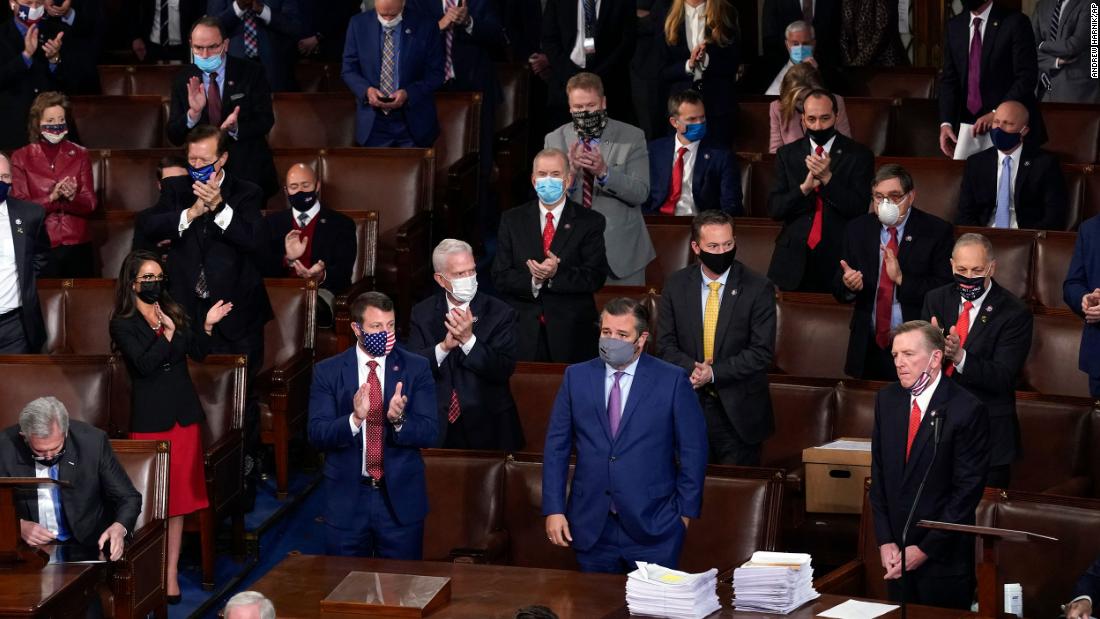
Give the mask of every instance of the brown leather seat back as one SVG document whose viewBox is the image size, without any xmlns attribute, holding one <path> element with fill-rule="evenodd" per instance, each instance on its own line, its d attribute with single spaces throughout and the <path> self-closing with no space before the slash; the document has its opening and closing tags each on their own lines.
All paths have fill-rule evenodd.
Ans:
<svg viewBox="0 0 1100 619">
<path fill-rule="evenodd" d="M 931 99 L 937 84 L 937 72 L 936 68 L 914 67 L 891 67 L 887 68 L 871 67 L 846 67 L 845 70 L 851 90 L 851 94 L 860 97 L 872 97 L 892 99 L 901 98 L 916 98 Z"/>
<path fill-rule="evenodd" d="M 1021 458 L 1012 463 L 1011 489 L 1035 492 L 1047 492 L 1058 486 L 1058 494 L 1082 495 L 1090 489 L 1086 475 L 1086 452 L 1090 450 L 1089 422 L 1092 411 L 1092 400 L 1084 399 L 1076 401 L 1028 398 L 1019 397 L 1015 403 L 1020 435 L 1024 440 Z"/>
<path fill-rule="evenodd" d="M 189 371 L 205 415 L 201 428 L 206 457 L 206 471 L 208 486 L 214 489 L 209 495 L 212 507 L 218 514 L 231 505 L 243 488 L 243 436 L 242 432 L 246 394 L 246 372 L 245 357 L 237 355 L 208 355 L 201 364 L 189 360 Z"/>
<path fill-rule="evenodd" d="M 165 120 L 161 97 L 155 96 L 134 95 L 113 97 L 103 96 L 80 96 L 71 98 L 73 120 L 80 144 L 90 149 L 131 149 L 154 148 L 160 146 Z"/>
<path fill-rule="evenodd" d="M 901 165 L 911 174 L 917 194 L 915 206 L 921 210 L 941 218 L 950 223 L 954 222 L 957 214 L 962 178 L 964 173 L 965 161 L 956 161 L 943 158 L 941 154 L 939 159 L 929 158 L 897 157 L 884 157 L 876 159 L 876 168 L 888 163 L 895 163 Z"/>
<path fill-rule="evenodd" d="M 554 401 L 562 382 L 566 364 L 519 362 L 510 379 L 510 388 L 516 403 L 517 409 L 526 439 L 526 451 L 542 453 L 544 446 L 547 428 Z"/>
<path fill-rule="evenodd" d="M 499 131 L 512 126 L 527 119 L 528 84 L 530 73 L 526 65 L 513 63 L 496 63 L 496 71 L 502 93 L 502 99 L 496 107 L 495 130 Z"/>
<path fill-rule="evenodd" d="M 742 216 L 749 216 L 752 212 L 753 206 L 751 203 L 751 187 L 752 167 L 759 158 L 756 153 L 734 153 L 735 160 L 740 176 L 739 180 L 742 192 Z"/>
<path fill-rule="evenodd" d="M 736 234 L 737 260 L 758 274 L 767 275 L 775 245 L 775 240 L 782 228 L 781 223 L 769 219 L 755 218 L 739 218 L 736 225 Z"/>
<path fill-rule="evenodd" d="M 134 229 L 135 213 L 129 212 L 104 212 L 100 216 L 90 218 L 88 228 L 96 258 L 97 271 L 102 278 L 117 278 L 124 260 L 132 250 Z"/>
<path fill-rule="evenodd" d="M 1077 233 L 1040 231 L 1037 236 L 1035 248 L 1033 295 L 1035 301 L 1040 305 L 1050 308 L 1065 308 L 1062 293 L 1063 285 L 1074 250 Z"/>
<path fill-rule="evenodd" d="M 802 450 L 808 447 L 819 446 L 829 441 L 835 412 L 835 382 L 804 380 L 777 376 L 768 381 L 773 409 L 776 431 L 763 445 L 761 460 L 763 466 L 791 469 L 800 467 L 802 463 Z"/>
<path fill-rule="evenodd" d="M 186 69 L 184 65 L 136 65 L 128 68 L 130 81 L 129 85 L 130 91 L 126 94 L 145 95 L 154 95 L 170 100 L 172 93 L 172 84 L 177 74 Z"/>
<path fill-rule="evenodd" d="M 1062 163 L 1095 163 L 1100 149 L 1100 114 L 1096 105 L 1086 104 L 1042 103 L 1041 112 L 1048 136 L 1048 140 L 1042 147 L 1058 155 Z"/>
<path fill-rule="evenodd" d="M 734 149 L 739 152 L 762 153 L 768 153 L 770 137 L 770 117 L 769 110 L 770 102 L 774 97 L 754 97 L 738 102 L 737 134 L 735 138 Z"/>
<path fill-rule="evenodd" d="M 116 292 L 116 284 L 114 279 L 74 279 L 67 282 L 66 288 L 64 316 L 65 352 L 83 355 L 107 355 L 112 353 L 109 329 L 110 319 L 114 309 Z"/>
<path fill-rule="evenodd" d="M 1019 389 L 1036 391 L 1046 395 L 1063 395 L 1081 397 L 1089 397 L 1087 375 L 1078 369 L 1079 351 L 1082 325 L 1081 320 L 1074 315 L 1055 315 L 1035 314 L 1033 336 L 1030 352 L 1023 369 Z"/>
<path fill-rule="evenodd" d="M 92 171 L 93 181 L 93 187 L 98 200 L 100 201 L 100 208 L 106 208 L 103 204 L 103 166 L 102 162 L 105 157 L 111 151 L 104 151 L 97 149 L 88 149 L 88 154 Z"/>
<path fill-rule="evenodd" d="M 882 155 L 886 149 L 889 134 L 892 106 L 892 99 L 865 97 L 845 97 L 845 106 L 852 132 L 852 139 L 870 149 L 877 156 Z"/>
<path fill-rule="evenodd" d="M 871 438 L 874 422 L 875 400 L 877 393 L 886 383 L 866 381 L 845 380 L 837 387 L 836 396 L 836 414 L 832 434 L 833 438 L 847 437 L 858 438 Z"/>
<path fill-rule="evenodd" d="M 111 447 L 119 464 L 126 473 L 134 487 L 142 496 L 142 505 L 133 532 L 138 533 L 147 525 L 167 518 L 167 498 L 169 475 L 169 446 L 167 441 L 140 440 L 111 440 Z M 136 578 L 156 579 L 156 574 L 147 575 L 135 574 Z"/>
<path fill-rule="evenodd" d="M 367 276 L 373 276 L 376 270 L 379 248 L 378 250 L 379 217 L 377 211 L 368 211 L 364 212 L 344 212 L 355 223 L 357 247 L 356 258 L 352 269 L 351 282 L 356 282 Z"/>
<path fill-rule="evenodd" d="M 750 209 L 746 214 L 753 217 L 765 218 L 769 217 L 768 210 L 768 201 L 770 192 L 775 185 L 776 173 L 776 156 L 765 152 L 760 155 L 759 161 L 754 161 L 750 173 L 749 193 L 750 197 L 748 198 Z"/>
<path fill-rule="evenodd" d="M 779 529 L 783 476 L 780 470 L 724 466 L 710 466 L 704 486 L 701 518 L 692 521 L 685 538 L 679 568 L 688 572 L 700 572 L 715 567 L 721 572 L 739 566 L 757 550 L 774 550 Z"/>
<path fill-rule="evenodd" d="M 1081 219 L 1081 214 L 1084 209 L 1085 189 L 1087 177 L 1092 171 L 1092 165 L 1071 165 L 1063 164 L 1061 168 L 1066 182 L 1068 200 L 1064 222 L 1060 230 L 1075 230 Z"/>
<path fill-rule="evenodd" d="M 938 133 L 939 119 L 938 100 L 923 98 L 904 98 L 897 101 L 892 109 L 893 121 L 891 125 L 889 154 L 894 156 L 913 157 L 944 158 L 938 143 Z M 848 115 L 853 114 L 849 109 Z M 880 161 L 875 165 L 881 165 Z"/>
<path fill-rule="evenodd" d="M 673 273 L 685 267 L 693 261 L 694 257 L 690 247 L 692 229 L 690 217 L 647 216 L 646 227 L 657 255 L 646 267 L 645 284 L 657 290 L 662 289 L 665 279 Z"/>
<path fill-rule="evenodd" d="M 145 150 L 122 150 L 110 151 L 103 159 L 103 196 L 105 210 L 137 212 L 154 206 L 159 198 L 156 169 L 161 158 L 170 155 L 183 155 L 183 150 L 175 148 Z"/>
<path fill-rule="evenodd" d="M 381 240 L 392 245 L 398 228 L 412 218 L 417 212 L 430 210 L 432 203 L 433 162 L 430 150 L 420 149 L 357 148 L 325 151 L 321 157 L 322 200 L 326 207 L 342 211 L 377 211 L 379 215 Z"/>
<path fill-rule="evenodd" d="M 1083 181 L 1084 183 L 1082 205 L 1080 216 L 1082 222 L 1091 217 L 1100 214 L 1100 166 L 1088 166 L 1087 171 L 1084 175 Z"/>
<path fill-rule="evenodd" d="M 777 331 L 774 364 L 779 372 L 793 376 L 842 379 L 852 311 L 852 306 L 838 304 L 830 296 L 822 294 L 810 295 L 797 295 L 799 300 L 792 300 L 789 295 L 783 295 L 777 302 Z"/>
<path fill-rule="evenodd" d="M 265 206 L 266 211 L 277 211 L 289 208 L 284 188 L 286 174 L 292 165 L 300 163 L 308 165 L 319 175 L 320 161 L 321 150 L 314 148 L 285 148 L 273 150 L 273 159 L 280 190 L 270 196 Z M 324 200 L 324 189 L 322 185 L 320 198 L 325 207 L 331 208 Z"/>
<path fill-rule="evenodd" d="M 39 397 L 50 396 L 58 398 L 66 407 L 71 418 L 85 422 L 117 436 L 111 417 L 112 369 L 109 356 L 36 356 L 0 356 L 0 427 L 7 427 L 18 423 L 18 415 L 26 404 Z"/>
<path fill-rule="evenodd" d="M 955 228 L 956 239 L 964 233 L 978 233 L 989 239 L 993 246 L 996 263 L 994 278 L 998 284 L 1019 298 L 1025 300 L 1030 298 L 1031 288 L 1030 275 L 1032 254 L 1036 236 L 1036 230 L 1010 230 L 979 227 L 960 226 Z"/>
<path fill-rule="evenodd" d="M 299 62 L 294 64 L 295 80 L 301 93 L 315 93 L 320 91 L 327 75 L 329 66 L 325 63 L 311 62 Z"/>
<path fill-rule="evenodd" d="M 264 326 L 264 363 L 261 372 L 265 372 L 280 366 L 304 349 L 312 349 L 314 345 L 317 292 L 315 283 L 300 279 L 265 279 L 265 284 L 275 317 Z"/>
<path fill-rule="evenodd" d="M 97 69 L 100 81 L 100 94 L 111 96 L 119 96 L 131 94 L 131 85 L 130 74 L 134 69 L 126 65 L 99 65 Z"/>
<path fill-rule="evenodd" d="M 452 550 L 459 548 L 485 549 L 490 541 L 490 534 L 503 528 L 503 493 L 505 460 L 503 453 L 442 450 L 423 450 L 428 492 L 432 504 L 424 524 L 424 540 L 423 555 L 425 560 L 448 561 Z"/>
<path fill-rule="evenodd" d="M 505 509 L 505 528 L 508 532 L 511 562 L 515 566 L 574 570 L 578 569 L 573 550 L 552 545 L 546 535 L 545 518 L 542 514 L 542 471 L 541 456 L 518 456 L 507 461 L 505 465 L 504 483 Z M 568 478 L 572 478 L 573 468 L 571 464 Z"/>
<path fill-rule="evenodd" d="M 435 151 L 437 171 L 443 172 L 469 153 L 477 152 L 479 148 L 479 134 L 481 99 L 480 93 L 455 92 L 438 92 L 434 94 L 440 128 L 440 132 L 433 147 Z M 437 177 L 437 182 L 443 180 Z"/>
<path fill-rule="evenodd" d="M 66 282 L 72 280 L 50 279 L 38 279 L 37 286 L 40 306 L 46 330 L 45 354 L 57 354 L 65 352 L 65 331 L 64 327 L 65 313 Z"/>
<path fill-rule="evenodd" d="M 356 102 L 347 91 L 332 93 L 274 93 L 272 103 L 275 120 L 274 125 L 268 136 L 268 143 L 273 148 L 327 148 L 354 146 Z"/>
</svg>

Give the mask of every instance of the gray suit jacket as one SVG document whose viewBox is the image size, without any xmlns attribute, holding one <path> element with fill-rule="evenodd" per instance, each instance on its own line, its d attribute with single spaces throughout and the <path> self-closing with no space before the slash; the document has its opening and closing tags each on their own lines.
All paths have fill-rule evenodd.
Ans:
<svg viewBox="0 0 1100 619">
<path fill-rule="evenodd" d="M 1060 16 L 1060 25 L 1056 34 L 1051 37 L 1051 21 L 1057 0 L 1040 0 L 1034 15 L 1033 28 L 1035 39 L 1039 48 L 1037 52 L 1039 71 L 1051 79 L 1051 89 L 1043 95 L 1043 102 L 1100 103 L 1100 81 L 1090 77 L 1090 0 L 1066 0 Z M 1055 63 L 1058 58 L 1073 61 L 1056 70 Z M 1041 95 L 1044 88 L 1041 78 L 1038 86 Z"/>
<path fill-rule="evenodd" d="M 606 218 L 605 239 L 607 261 L 613 276 L 620 279 L 643 269 L 656 255 L 645 225 L 641 206 L 649 196 L 649 164 L 646 138 L 641 129 L 610 118 L 600 139 L 599 149 L 609 169 L 605 185 L 594 181 L 592 208 Z M 570 122 L 545 135 L 545 148 L 556 148 L 568 153 L 570 147 L 579 139 Z M 578 175 L 570 192 L 571 199 L 578 204 L 582 203 L 582 180 Z"/>
</svg>

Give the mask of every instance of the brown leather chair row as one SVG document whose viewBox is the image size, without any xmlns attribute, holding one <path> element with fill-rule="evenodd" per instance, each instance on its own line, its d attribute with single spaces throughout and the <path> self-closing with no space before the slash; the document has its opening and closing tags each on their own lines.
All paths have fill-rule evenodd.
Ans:
<svg viewBox="0 0 1100 619">
<path fill-rule="evenodd" d="M 426 560 L 497 563 L 540 568 L 577 569 L 572 550 L 551 546 L 546 539 L 542 511 L 542 456 L 529 454 L 507 455 L 497 452 L 470 452 L 446 450 L 424 450 L 429 495 L 433 503 L 425 524 L 424 555 Z M 755 550 L 776 548 L 781 504 L 781 474 L 780 470 L 713 466 L 707 470 L 701 518 L 692 522 L 686 537 L 680 567 L 689 571 L 701 571 L 714 567 L 726 571 L 746 560 Z"/>
<path fill-rule="evenodd" d="M 519 204 L 526 195 L 532 153 L 528 153 L 529 124 L 527 119 L 530 71 L 526 65 L 503 63 L 497 63 L 497 70 L 502 92 L 502 101 L 497 105 L 494 132 L 494 176 L 493 185 L 496 191 L 499 209 L 503 211 Z"/>
</svg>

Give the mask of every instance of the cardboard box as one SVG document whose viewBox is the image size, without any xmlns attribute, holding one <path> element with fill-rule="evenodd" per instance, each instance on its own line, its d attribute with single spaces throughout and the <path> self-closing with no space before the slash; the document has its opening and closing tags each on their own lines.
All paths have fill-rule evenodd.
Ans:
<svg viewBox="0 0 1100 619">
<path fill-rule="evenodd" d="M 820 513 L 861 513 L 864 490 L 864 480 L 871 476 L 871 463 L 870 440 L 862 438 L 841 438 L 828 444 L 848 443 L 851 448 L 855 443 L 859 448 L 838 449 L 822 446 L 803 449 L 806 491 L 806 511 Z"/>
</svg>

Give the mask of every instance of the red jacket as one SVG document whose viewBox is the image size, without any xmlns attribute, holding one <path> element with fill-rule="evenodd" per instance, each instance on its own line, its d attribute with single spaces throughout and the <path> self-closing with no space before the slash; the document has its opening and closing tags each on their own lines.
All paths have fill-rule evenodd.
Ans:
<svg viewBox="0 0 1100 619">
<path fill-rule="evenodd" d="M 51 165 L 40 143 L 31 143 L 15 151 L 11 156 L 12 179 L 11 196 L 42 205 L 46 212 L 45 222 L 52 247 L 91 242 L 86 219 L 97 207 L 90 158 L 85 148 L 66 140 L 61 143 L 57 157 Z M 62 198 L 55 201 L 48 200 L 50 193 L 55 184 L 67 176 L 73 177 L 78 185 L 72 201 Z"/>
</svg>

